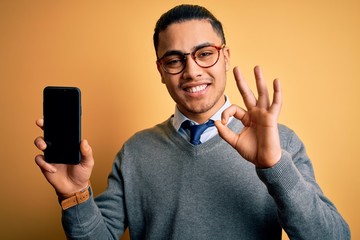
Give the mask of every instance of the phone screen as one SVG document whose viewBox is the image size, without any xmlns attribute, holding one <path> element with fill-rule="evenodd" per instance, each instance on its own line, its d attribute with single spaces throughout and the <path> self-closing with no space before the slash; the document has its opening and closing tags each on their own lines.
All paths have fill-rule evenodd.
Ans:
<svg viewBox="0 0 360 240">
<path fill-rule="evenodd" d="M 43 103 L 44 125 L 44 139 L 47 145 L 47 149 L 44 152 L 46 162 L 51 163 L 78 164 L 81 159 L 80 149 L 81 133 L 81 98 L 80 89 L 73 87 L 46 87 L 43 92 Z"/>
</svg>

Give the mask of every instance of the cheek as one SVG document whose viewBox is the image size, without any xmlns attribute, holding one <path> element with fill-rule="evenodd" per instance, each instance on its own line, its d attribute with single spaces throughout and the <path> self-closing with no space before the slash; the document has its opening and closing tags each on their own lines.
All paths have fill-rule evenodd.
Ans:
<svg viewBox="0 0 360 240">
<path fill-rule="evenodd" d="M 162 81 L 164 85 L 165 84 L 167 89 L 170 94 L 170 95 L 174 96 L 179 89 L 176 83 L 176 82 L 171 79 L 168 78 L 166 79 L 162 77 Z"/>
<path fill-rule="evenodd" d="M 156 63 L 157 69 L 159 73 L 161 78 L 161 82 L 164 84 L 165 84 L 164 73 L 163 73 L 160 65 L 157 61 Z"/>
<path fill-rule="evenodd" d="M 167 89 L 168 93 L 173 100 L 173 101 L 177 103 L 181 102 L 180 98 L 181 99 L 182 98 L 178 88 L 176 86 L 166 83 L 165 84 L 165 85 Z"/>
<path fill-rule="evenodd" d="M 221 66 L 219 66 L 214 74 L 217 74 L 213 77 L 215 78 L 218 85 L 224 85 L 226 84 L 227 74 L 227 68 L 228 68 L 227 64 L 223 62 Z"/>
</svg>

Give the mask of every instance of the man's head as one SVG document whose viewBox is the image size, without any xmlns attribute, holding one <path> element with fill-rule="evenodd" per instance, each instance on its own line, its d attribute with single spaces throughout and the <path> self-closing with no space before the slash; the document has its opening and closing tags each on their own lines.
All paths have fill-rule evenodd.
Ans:
<svg viewBox="0 0 360 240">
<path fill-rule="evenodd" d="M 174 23 L 180 23 L 185 21 L 194 20 L 207 20 L 212 26 L 214 30 L 219 36 L 222 40 L 222 44 L 226 44 L 225 36 L 221 22 L 210 12 L 205 8 L 201 6 L 195 5 L 187 5 L 183 4 L 185 5 L 180 5 L 175 7 L 171 9 L 160 17 L 156 24 L 153 37 L 153 41 L 156 54 L 158 56 L 157 49 L 158 51 L 159 37 L 159 33 L 164 30 L 170 25 Z"/>
<path fill-rule="evenodd" d="M 156 48 L 157 58 L 157 68 L 161 76 L 161 81 L 165 84 L 170 95 L 176 103 L 179 110 L 187 117 L 199 123 L 205 122 L 214 114 L 218 111 L 225 102 L 224 92 L 226 83 L 226 72 L 229 68 L 229 60 L 230 54 L 229 50 L 225 45 L 225 41 L 223 31 L 220 22 L 208 11 L 202 7 L 190 5 L 182 5 L 172 9 L 163 15 L 159 20 L 156 26 L 154 36 L 154 43 Z"/>
</svg>

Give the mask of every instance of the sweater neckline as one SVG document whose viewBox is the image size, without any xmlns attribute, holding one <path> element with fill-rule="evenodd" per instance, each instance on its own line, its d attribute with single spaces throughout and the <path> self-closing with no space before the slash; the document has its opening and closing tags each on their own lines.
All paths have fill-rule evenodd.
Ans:
<svg viewBox="0 0 360 240">
<path fill-rule="evenodd" d="M 216 147 L 220 144 L 228 144 L 221 138 L 219 134 L 216 135 L 207 141 L 203 143 L 198 145 L 194 145 L 189 142 L 178 133 L 171 122 L 171 117 L 170 117 L 162 124 L 167 135 L 172 142 L 184 150 L 192 152 L 197 155 L 197 154 L 201 154 L 201 153 L 210 151 L 212 148 Z M 233 131 L 239 131 L 242 127 L 243 126 L 241 122 L 236 119 L 234 117 L 228 125 L 229 128 Z"/>
</svg>

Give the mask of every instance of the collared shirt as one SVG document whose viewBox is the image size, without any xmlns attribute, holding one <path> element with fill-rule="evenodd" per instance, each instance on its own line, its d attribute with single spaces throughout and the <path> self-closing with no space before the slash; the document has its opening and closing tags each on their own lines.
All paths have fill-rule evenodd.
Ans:
<svg viewBox="0 0 360 240">
<path fill-rule="evenodd" d="M 189 119 L 179 111 L 177 107 L 175 107 L 175 111 L 174 115 L 172 119 L 172 123 L 174 127 L 179 133 L 182 136 L 189 141 L 190 137 L 189 132 L 180 127 L 182 126 L 181 125 L 184 121 L 189 120 L 194 124 L 198 125 L 200 123 L 196 123 L 196 122 Z M 207 141 L 213 137 L 218 134 L 217 128 L 214 126 L 206 129 L 202 135 L 201 134 L 200 141 L 203 143 Z M 231 106 L 231 102 L 227 96 L 225 96 L 226 100 L 225 104 L 209 119 L 211 119 L 215 121 L 217 120 L 221 120 L 221 116 L 223 111 L 229 107 Z M 231 117 L 228 122 L 229 123 L 232 119 L 234 117 Z"/>
</svg>

